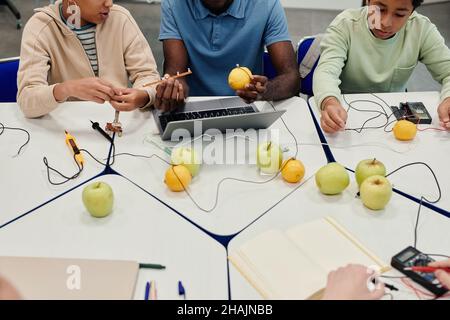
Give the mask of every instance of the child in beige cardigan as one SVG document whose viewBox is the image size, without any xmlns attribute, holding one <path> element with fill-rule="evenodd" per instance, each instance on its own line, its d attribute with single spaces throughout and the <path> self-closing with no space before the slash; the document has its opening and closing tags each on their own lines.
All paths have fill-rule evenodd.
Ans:
<svg viewBox="0 0 450 320">
<path fill-rule="evenodd" d="M 126 9 L 113 4 L 111 0 L 61 0 L 52 5 L 38 9 L 28 22 L 23 33 L 18 81 L 18 103 L 25 116 L 31 118 L 46 115 L 56 108 L 60 102 L 68 100 L 83 100 L 102 103 L 108 100 L 117 111 L 128 111 L 149 106 L 155 102 L 156 88 L 143 85 L 160 79 L 152 52 L 145 38 L 135 21 Z M 128 83 L 132 83 L 132 88 L 128 88 Z"/>
</svg>

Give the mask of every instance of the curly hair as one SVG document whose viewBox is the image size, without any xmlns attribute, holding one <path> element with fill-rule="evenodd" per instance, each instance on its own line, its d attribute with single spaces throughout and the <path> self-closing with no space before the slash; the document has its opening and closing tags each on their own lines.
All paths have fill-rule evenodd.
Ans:
<svg viewBox="0 0 450 320">
<path fill-rule="evenodd" d="M 425 0 L 412 0 L 413 5 L 414 9 L 415 9 L 421 5 L 424 1 Z"/>
</svg>

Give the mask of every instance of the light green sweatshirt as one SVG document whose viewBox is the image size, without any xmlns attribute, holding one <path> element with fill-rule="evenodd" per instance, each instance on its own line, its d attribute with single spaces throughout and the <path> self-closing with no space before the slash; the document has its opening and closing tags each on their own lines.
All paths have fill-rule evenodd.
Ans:
<svg viewBox="0 0 450 320">
<path fill-rule="evenodd" d="M 443 85 L 441 96 L 442 100 L 450 96 L 450 51 L 436 27 L 428 18 L 415 12 L 410 17 L 404 27 L 392 38 L 384 40 L 375 37 L 370 30 L 367 17 L 368 13 L 368 7 L 357 9 L 349 9 L 338 15 L 328 28 L 325 36 L 321 44 L 321 58 L 314 75 L 313 89 L 316 103 L 319 108 L 325 98 L 332 96 L 341 101 L 341 93 L 395 92 L 404 91 L 407 82 L 419 61 L 425 64 L 434 79 Z"/>
</svg>

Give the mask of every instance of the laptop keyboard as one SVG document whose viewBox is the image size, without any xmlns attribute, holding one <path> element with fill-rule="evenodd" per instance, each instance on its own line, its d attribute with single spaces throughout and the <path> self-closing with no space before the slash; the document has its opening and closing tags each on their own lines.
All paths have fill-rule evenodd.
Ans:
<svg viewBox="0 0 450 320">
<path fill-rule="evenodd" d="M 231 108 L 210 110 L 202 111 L 198 111 L 179 113 L 166 113 L 159 115 L 159 119 L 163 132 L 169 122 L 201 119 L 218 117 L 229 116 L 244 114 L 255 113 L 256 111 L 250 106 L 245 106 L 243 107 L 235 107 Z"/>
</svg>

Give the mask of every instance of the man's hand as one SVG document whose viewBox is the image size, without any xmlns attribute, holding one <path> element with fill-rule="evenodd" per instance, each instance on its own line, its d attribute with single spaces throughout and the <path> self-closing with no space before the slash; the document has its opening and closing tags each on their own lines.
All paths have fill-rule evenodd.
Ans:
<svg viewBox="0 0 450 320">
<path fill-rule="evenodd" d="M 437 270 L 435 273 L 436 277 L 440 282 L 445 287 L 450 290 L 450 273 L 448 273 L 442 270 Z M 450 268 L 450 258 L 449 260 L 433 262 L 428 265 L 431 267 L 446 267 Z"/>
<path fill-rule="evenodd" d="M 168 78 L 169 74 L 164 76 L 165 80 L 157 86 L 156 91 L 157 91 L 154 107 L 164 112 L 172 111 L 181 106 L 185 105 L 185 89 L 181 81 Z"/>
<path fill-rule="evenodd" d="M 375 287 L 373 291 L 369 290 L 369 285 L 373 276 L 373 270 L 361 265 L 349 265 L 329 273 L 327 284 L 323 298 L 323 300 L 376 300 L 382 298 L 385 292 L 384 285 L 383 283 L 378 283 Z"/>
<path fill-rule="evenodd" d="M 440 125 L 444 128 L 448 130 L 450 130 L 450 98 L 446 98 L 439 106 L 438 109 L 438 113 L 440 121 Z"/>
<path fill-rule="evenodd" d="M 70 97 L 71 97 L 86 101 L 91 101 L 102 104 L 106 101 L 110 101 L 114 94 L 113 86 L 108 82 L 102 79 L 93 77 L 95 78 L 86 78 L 75 80 L 70 80 L 65 82 L 61 84 L 57 84 L 54 88 L 53 92 L 54 96 L 57 101 L 66 101 Z"/>
<path fill-rule="evenodd" d="M 323 130 L 327 133 L 334 133 L 345 130 L 346 121 L 348 116 L 345 110 L 337 99 L 333 97 L 331 97 L 324 100 L 323 105 L 323 110 L 321 113 L 321 126 Z"/>
<path fill-rule="evenodd" d="M 250 84 L 248 84 L 244 90 L 240 90 L 236 91 L 236 94 L 240 97 L 247 103 L 251 103 L 257 100 L 261 100 L 261 96 L 265 93 L 267 89 L 268 79 L 267 77 L 258 75 L 253 75 Z"/>
<path fill-rule="evenodd" d="M 21 298 L 19 294 L 15 288 L 7 281 L 3 278 L 0 277 L 0 300 L 20 300 Z"/>
<path fill-rule="evenodd" d="M 114 89 L 115 94 L 110 102 L 114 109 L 118 111 L 131 111 L 144 106 L 149 102 L 149 96 L 147 91 L 143 90 L 128 88 L 120 89 Z"/>
</svg>

